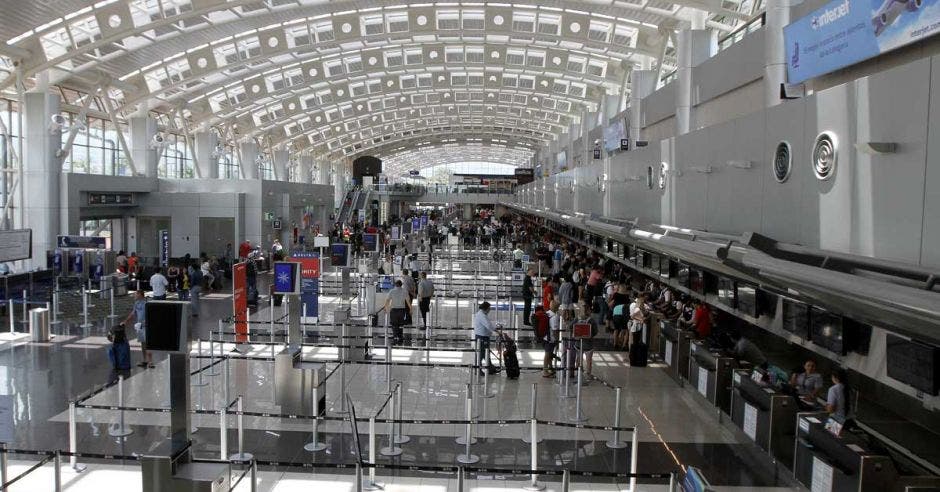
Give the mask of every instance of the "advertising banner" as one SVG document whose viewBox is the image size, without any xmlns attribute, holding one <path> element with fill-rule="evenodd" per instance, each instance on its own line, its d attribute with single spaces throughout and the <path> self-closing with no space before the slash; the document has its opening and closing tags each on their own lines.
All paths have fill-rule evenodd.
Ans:
<svg viewBox="0 0 940 492">
<path fill-rule="evenodd" d="M 833 0 L 810 14 L 784 27 L 787 61 L 787 77 L 789 83 L 798 83 L 859 62 L 933 35 L 940 30 L 940 0 Z"/>
<path fill-rule="evenodd" d="M 320 262 L 318 253 L 310 252 L 294 252 L 290 259 L 301 264 L 301 290 L 300 299 L 302 303 L 302 313 L 306 313 L 306 317 L 302 318 L 302 322 L 308 322 L 308 318 L 318 318 L 318 287 L 320 272 Z"/>
<path fill-rule="evenodd" d="M 421 223 L 420 218 L 416 217 L 412 219 L 412 231 L 416 232 L 420 230 L 421 226 Z"/>
<path fill-rule="evenodd" d="M 430 218 L 426 215 L 422 215 L 420 218 L 420 225 L 422 229 L 426 228 L 428 224 Z"/>
<path fill-rule="evenodd" d="M 232 268 L 233 280 L 233 315 L 236 334 L 236 343 L 243 343 L 248 341 L 248 315 L 247 268 L 247 264 L 243 262 L 234 264 Z"/>
</svg>

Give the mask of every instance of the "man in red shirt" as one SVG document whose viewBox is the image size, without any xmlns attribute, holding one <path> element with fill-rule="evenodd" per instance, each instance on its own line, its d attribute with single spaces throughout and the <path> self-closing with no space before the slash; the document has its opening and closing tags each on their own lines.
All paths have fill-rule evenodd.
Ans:
<svg viewBox="0 0 940 492">
<path fill-rule="evenodd" d="M 247 258 L 251 250 L 251 243 L 248 239 L 239 245 L 239 258 L 243 259 Z"/>
<path fill-rule="evenodd" d="M 710 335 L 712 327 L 711 313 L 707 304 L 700 300 L 696 300 L 696 306 L 691 323 L 694 327 L 698 338 L 701 339 Z"/>
</svg>

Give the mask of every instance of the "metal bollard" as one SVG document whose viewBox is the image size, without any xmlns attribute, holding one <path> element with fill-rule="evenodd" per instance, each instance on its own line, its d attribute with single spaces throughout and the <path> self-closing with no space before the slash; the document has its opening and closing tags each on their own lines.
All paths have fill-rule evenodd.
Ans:
<svg viewBox="0 0 940 492">
<path fill-rule="evenodd" d="M 470 446 L 477 441 L 472 436 L 472 392 L 471 385 L 467 384 L 466 412 L 465 413 L 467 422 L 466 427 L 466 433 L 462 443 L 457 443 L 465 445 L 465 452 L 457 456 L 456 461 L 463 464 L 473 464 L 479 462 L 480 460 L 479 456 L 470 453 Z"/>
<path fill-rule="evenodd" d="M 537 384 L 533 382 L 531 393 L 530 416 L 529 415 L 530 420 L 536 420 L 537 396 Z M 531 443 L 531 432 L 527 433 L 525 431 L 522 440 L 523 442 L 528 444 Z M 538 442 L 542 442 L 542 438 L 538 436 Z"/>
<path fill-rule="evenodd" d="M 82 328 L 90 328 L 93 326 L 89 321 L 88 309 L 89 305 L 88 302 L 87 291 L 83 285 L 82 290 L 82 294 L 83 312 L 82 310 L 83 318 L 83 324 L 79 326 Z M 12 328 L 12 322 L 11 324 L 11 330 Z"/>
<path fill-rule="evenodd" d="M 631 447 L 631 451 L 630 474 L 637 474 L 638 441 L 638 433 L 635 427 L 632 433 Z M 631 475 L 630 480 L 630 490 L 635 492 L 636 488 L 636 477 Z"/>
<path fill-rule="evenodd" d="M 394 402 L 392 405 L 386 407 L 386 412 L 389 417 L 388 432 L 388 446 L 381 449 L 380 452 L 383 456 L 398 456 L 404 452 L 400 447 L 396 446 L 395 439 L 395 425 L 393 421 L 394 419 Z"/>
<path fill-rule="evenodd" d="M 119 418 L 119 427 L 109 427 L 109 435 L 113 437 L 125 437 L 133 433 L 131 429 L 125 426 L 124 394 L 123 386 L 124 380 L 124 375 L 118 375 L 118 396 Z"/>
<path fill-rule="evenodd" d="M 237 415 L 236 419 L 237 427 L 237 439 L 238 453 L 229 456 L 229 461 L 239 461 L 243 462 L 250 461 L 254 458 L 251 453 L 245 453 L 243 448 L 244 442 L 244 431 L 243 398 L 240 394 L 237 398 Z"/>
<path fill-rule="evenodd" d="M 71 468 L 78 473 L 80 473 L 86 469 L 86 466 L 77 462 L 77 427 L 76 404 L 74 401 L 70 401 L 68 409 L 69 427 L 69 451 L 70 455 L 69 459 Z"/>
<path fill-rule="evenodd" d="M 396 387 L 396 393 L 395 397 L 396 403 L 396 420 L 398 420 L 397 427 L 397 432 L 395 436 L 395 444 L 407 444 L 411 439 L 409 436 L 403 435 L 403 426 L 402 419 L 403 412 L 402 389 L 401 382 Z"/>
<path fill-rule="evenodd" d="M 538 453 L 537 419 L 530 419 L 530 441 L 531 471 L 532 471 L 530 483 L 523 487 L 524 490 L 541 490 L 545 489 L 545 485 L 538 482 L 538 476 L 535 472 L 537 471 Z"/>
<path fill-rule="evenodd" d="M 312 441 L 304 446 L 304 450 L 311 452 L 318 452 L 326 449 L 327 447 L 326 443 L 319 442 L 319 433 L 318 431 L 319 421 L 318 402 L 319 398 L 318 389 L 315 385 L 312 390 L 312 407 L 313 411 L 312 428 Z M 341 396 L 345 399 L 345 395 Z"/>
<path fill-rule="evenodd" d="M 204 380 L 204 373 L 206 368 L 204 363 L 202 347 L 202 342 L 201 338 L 197 339 L 198 369 L 198 376 L 196 380 L 191 384 L 198 387 L 205 386 L 209 383 Z"/>
<path fill-rule="evenodd" d="M 15 331 L 15 319 L 14 302 L 12 298 L 8 300 L 8 307 L 7 311 L 9 319 L 9 332 L 14 335 Z"/>
<path fill-rule="evenodd" d="M 621 440 L 619 428 L 621 424 L 621 400 L 622 388 L 616 386 L 615 391 L 615 400 L 614 423 L 615 431 L 614 429 L 612 438 L 606 442 L 606 447 L 613 449 L 622 449 L 627 447 L 627 443 Z"/>
<path fill-rule="evenodd" d="M 25 328 L 27 329 L 23 331 L 28 331 L 29 318 L 28 311 L 28 303 L 29 305 L 28 296 L 28 292 L 24 289 L 22 292 L 23 308 L 22 310 L 23 312 L 22 322 Z"/>
</svg>

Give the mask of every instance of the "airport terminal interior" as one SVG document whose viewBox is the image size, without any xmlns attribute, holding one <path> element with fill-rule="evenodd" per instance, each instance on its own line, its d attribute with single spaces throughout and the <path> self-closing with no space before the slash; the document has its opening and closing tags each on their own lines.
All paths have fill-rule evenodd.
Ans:
<svg viewBox="0 0 940 492">
<path fill-rule="evenodd" d="M 361 491 L 921 492 L 940 491 L 940 35 L 940 0 L 0 0 L 0 491 L 230 492 Z"/>
</svg>

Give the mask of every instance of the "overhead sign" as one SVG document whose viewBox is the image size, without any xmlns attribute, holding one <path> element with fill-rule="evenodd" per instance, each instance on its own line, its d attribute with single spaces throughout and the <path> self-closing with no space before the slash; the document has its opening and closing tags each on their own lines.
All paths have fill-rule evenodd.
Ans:
<svg viewBox="0 0 940 492">
<path fill-rule="evenodd" d="M 64 248 L 106 249 L 106 238 L 94 236 L 61 235 L 57 237 L 57 246 Z"/>
<path fill-rule="evenodd" d="M 834 71 L 931 36 L 940 31 L 940 15 L 939 0 L 833 0 L 810 14 L 784 27 L 786 50 L 788 83 L 795 84 Z"/>
<path fill-rule="evenodd" d="M 629 138 L 624 138 L 620 139 L 620 150 L 623 151 L 629 151 L 630 149 L 630 142 Z"/>
<path fill-rule="evenodd" d="M 16 230 L 0 231 L 0 262 L 14 261 L 31 258 L 31 229 Z"/>
<path fill-rule="evenodd" d="M 282 226 L 282 221 L 278 219 L 276 219 L 272 221 L 272 229 L 275 230 L 281 230 Z"/>
<path fill-rule="evenodd" d="M 418 170 L 409 170 L 409 175 L 412 176 L 418 176 L 420 175 L 420 171 Z"/>
</svg>

